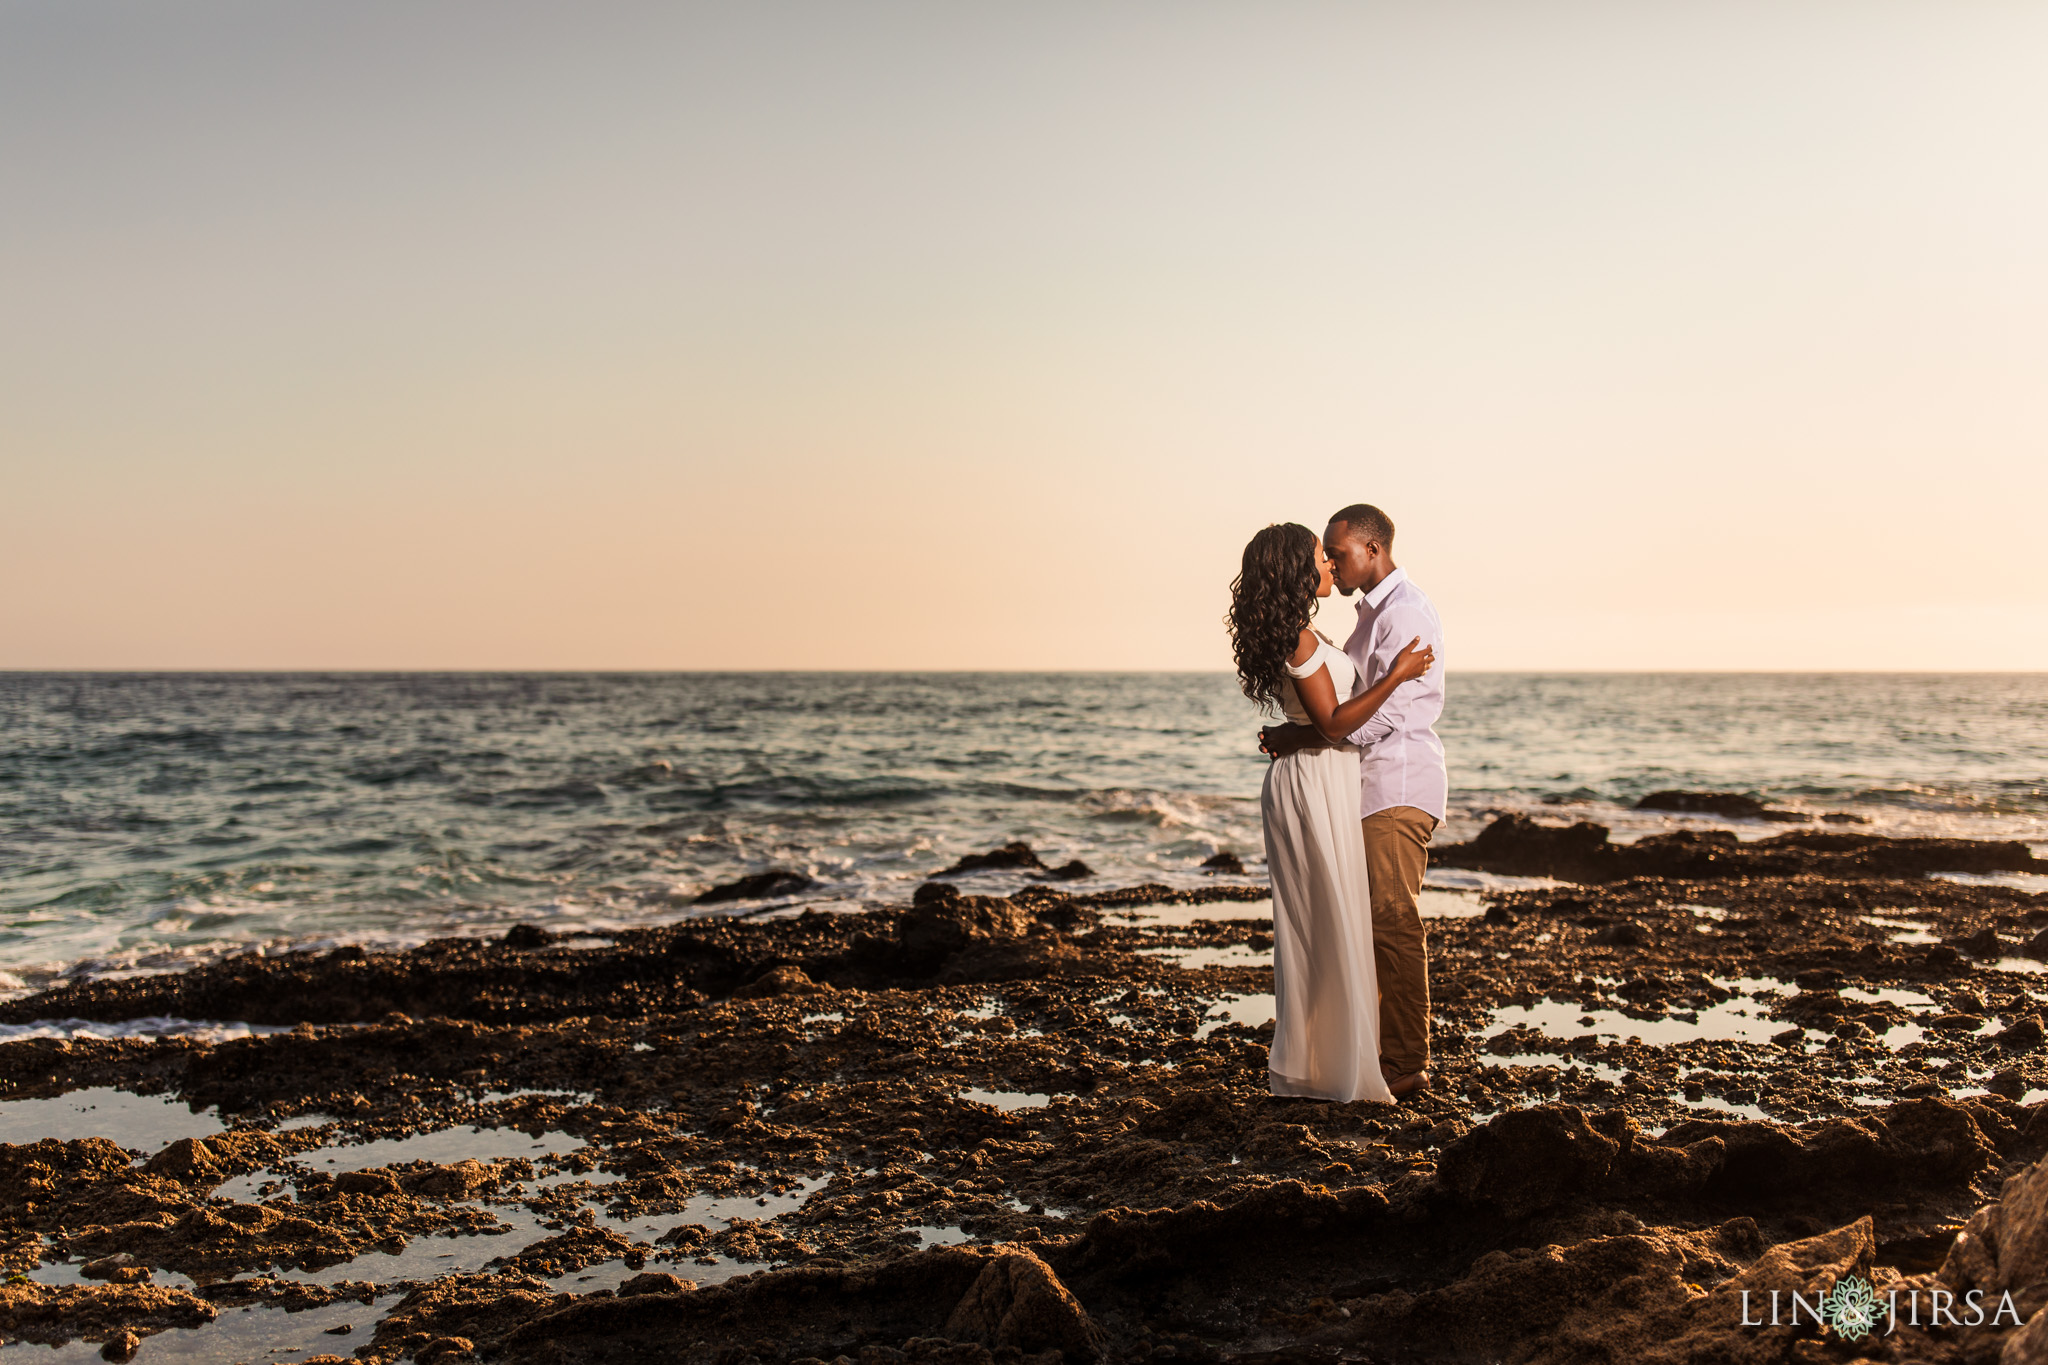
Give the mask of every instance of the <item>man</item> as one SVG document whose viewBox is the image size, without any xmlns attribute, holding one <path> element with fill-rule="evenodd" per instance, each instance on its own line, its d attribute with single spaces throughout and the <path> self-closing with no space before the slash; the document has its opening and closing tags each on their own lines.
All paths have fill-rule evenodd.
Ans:
<svg viewBox="0 0 2048 1365">
<path fill-rule="evenodd" d="M 1393 560 L 1394 525 L 1382 510 L 1356 503 L 1335 513 L 1324 535 L 1324 549 L 1333 563 L 1334 585 L 1345 597 L 1362 591 L 1357 624 L 1343 647 L 1367 688 L 1386 675 L 1395 656 L 1417 637 L 1434 648 L 1439 663 L 1422 677 L 1400 685 L 1371 719 L 1348 739 L 1361 749 L 1362 831 L 1366 852 L 1381 1019 L 1382 1070 L 1396 1098 L 1428 1087 L 1430 1020 L 1426 944 L 1416 902 L 1427 864 L 1427 846 L 1446 812 L 1448 783 L 1441 741 L 1432 729 L 1444 706 L 1442 629 L 1436 609 Z M 1313 727 L 1287 723 L 1260 731 L 1261 749 L 1275 758 L 1323 741 Z"/>
</svg>

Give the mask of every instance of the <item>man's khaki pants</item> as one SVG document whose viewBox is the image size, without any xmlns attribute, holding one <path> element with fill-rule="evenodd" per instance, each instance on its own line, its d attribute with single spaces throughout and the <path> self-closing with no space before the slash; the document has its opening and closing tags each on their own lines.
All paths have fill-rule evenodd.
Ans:
<svg viewBox="0 0 2048 1365">
<path fill-rule="evenodd" d="M 1438 822 L 1433 816 L 1410 806 L 1394 806 L 1362 819 L 1362 828 L 1367 860 L 1377 978 L 1380 995 L 1380 1042 L 1383 1060 L 1401 1075 L 1424 1070 L 1430 1058 L 1430 1014 L 1426 943 L 1416 901 L 1427 866 L 1427 848 Z"/>
</svg>

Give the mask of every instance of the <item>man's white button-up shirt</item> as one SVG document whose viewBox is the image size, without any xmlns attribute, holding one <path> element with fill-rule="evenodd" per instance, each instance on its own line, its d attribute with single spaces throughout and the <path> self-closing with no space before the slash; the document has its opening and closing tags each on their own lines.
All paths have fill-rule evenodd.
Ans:
<svg viewBox="0 0 2048 1365">
<path fill-rule="evenodd" d="M 1448 782 L 1442 742 L 1432 728 L 1443 712 L 1445 652 L 1440 620 L 1434 605 L 1398 568 L 1366 594 L 1358 607 L 1358 622 L 1343 648 L 1359 669 L 1362 687 L 1371 687 L 1389 672 L 1395 659 L 1416 636 L 1435 650 L 1435 662 L 1427 674 L 1399 685 L 1385 704 L 1349 739 L 1361 748 L 1362 817 L 1396 806 L 1413 806 L 1443 821 L 1447 806 Z"/>
</svg>

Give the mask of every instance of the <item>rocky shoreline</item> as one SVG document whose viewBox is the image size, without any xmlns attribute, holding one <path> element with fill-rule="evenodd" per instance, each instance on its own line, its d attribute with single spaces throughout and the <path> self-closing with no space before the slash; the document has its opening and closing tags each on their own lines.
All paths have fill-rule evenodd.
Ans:
<svg viewBox="0 0 2048 1365">
<path fill-rule="evenodd" d="M 2025 1322 L 2048 1303 L 2048 896 L 1927 874 L 2048 871 L 2023 845 L 1885 839 L 1815 830 L 1741 843 L 1701 835 L 1613 845 L 1599 828 L 1501 819 L 1469 844 L 1439 849 L 1434 861 L 1560 882 L 1479 898 L 1430 922 L 1437 1087 L 1398 1106 L 1276 1100 L 1265 1093 L 1261 997 L 1271 992 L 1265 889 L 1229 882 L 1069 895 L 1051 877 L 1006 898 L 973 895 L 970 869 L 925 884 L 912 905 L 864 914 L 695 920 L 590 942 L 521 927 L 498 941 L 444 940 L 407 952 L 242 957 L 178 975 L 84 983 L 0 1006 L 0 1020 L 238 1020 L 278 1031 L 212 1043 L 191 1037 L 27 1039 L 0 1045 L 0 1099 L 15 1109 L 66 1096 L 137 1097 L 221 1131 L 126 1149 L 100 1137 L 0 1145 L 0 1292 L 6 1358 L 149 1360 L 160 1340 L 189 1358 L 252 1359 L 289 1340 L 299 1361 L 2048 1360 L 2048 1322 L 2025 1329 L 2010 1319 L 1848 1338 L 1815 1325 L 1744 1326 L 1743 1308 L 1861 1277 L 1883 1299 L 1985 1291 Z"/>
</svg>

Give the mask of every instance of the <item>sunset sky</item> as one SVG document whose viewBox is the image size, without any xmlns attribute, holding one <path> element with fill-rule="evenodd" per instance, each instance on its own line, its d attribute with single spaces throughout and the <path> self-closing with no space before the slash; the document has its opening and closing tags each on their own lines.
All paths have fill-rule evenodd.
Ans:
<svg viewBox="0 0 2048 1365">
<path fill-rule="evenodd" d="M 1731 1 L 1727 3 L 772 3 L 741 5 L 0 0 L 0 668 L 1224 668 L 1226 583 L 1254 530 L 1372 500 L 1397 519 L 1397 555 L 1443 611 L 1451 669 L 2048 669 L 2048 79 L 2048 4 Z"/>
</svg>

